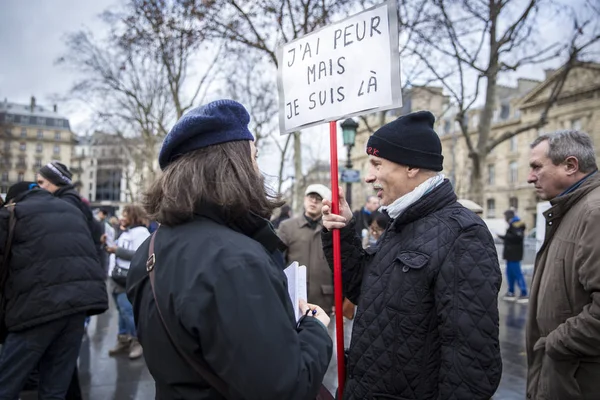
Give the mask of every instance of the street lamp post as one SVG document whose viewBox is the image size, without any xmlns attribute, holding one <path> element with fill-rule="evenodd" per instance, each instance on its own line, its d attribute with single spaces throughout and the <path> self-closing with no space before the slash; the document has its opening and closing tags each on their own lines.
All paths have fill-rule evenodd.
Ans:
<svg viewBox="0 0 600 400">
<path fill-rule="evenodd" d="M 343 142 L 347 149 L 347 158 L 346 167 L 349 171 L 353 167 L 351 157 L 351 150 L 355 143 L 355 139 L 358 126 L 359 126 L 357 122 L 350 118 L 349 118 L 344 121 L 341 124 L 342 131 L 343 135 Z M 346 199 L 351 208 L 352 206 L 352 182 L 346 182 Z"/>
</svg>

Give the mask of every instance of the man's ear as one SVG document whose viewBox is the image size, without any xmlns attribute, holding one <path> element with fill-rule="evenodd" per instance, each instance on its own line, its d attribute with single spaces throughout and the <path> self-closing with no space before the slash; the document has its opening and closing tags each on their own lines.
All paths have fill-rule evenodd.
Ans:
<svg viewBox="0 0 600 400">
<path fill-rule="evenodd" d="M 566 171 L 568 176 L 571 176 L 575 174 L 579 171 L 579 162 L 577 158 L 573 156 L 569 156 L 563 163 L 565 170 Z"/>
<path fill-rule="evenodd" d="M 420 170 L 420 168 L 408 166 L 407 170 L 407 174 L 409 178 L 414 178 L 419 174 Z"/>
</svg>

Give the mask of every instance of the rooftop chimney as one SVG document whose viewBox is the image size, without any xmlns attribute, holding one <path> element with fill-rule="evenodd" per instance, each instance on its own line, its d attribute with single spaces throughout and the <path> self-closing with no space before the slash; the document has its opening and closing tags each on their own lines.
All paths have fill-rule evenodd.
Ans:
<svg viewBox="0 0 600 400">
<path fill-rule="evenodd" d="M 53 108 L 54 113 L 57 113 L 57 105 L 55 104 L 54 103 Z"/>
<path fill-rule="evenodd" d="M 32 95 L 31 100 L 30 106 L 31 112 L 35 112 L 34 111 L 36 104 L 36 100 L 34 96 L 33 97 Z"/>
</svg>

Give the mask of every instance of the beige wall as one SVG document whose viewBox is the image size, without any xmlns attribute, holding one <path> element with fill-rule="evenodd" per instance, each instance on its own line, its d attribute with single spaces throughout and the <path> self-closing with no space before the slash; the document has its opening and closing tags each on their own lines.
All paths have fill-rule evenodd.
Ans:
<svg viewBox="0 0 600 400">
<path fill-rule="evenodd" d="M 37 171 L 40 166 L 52 160 L 57 160 L 68 165 L 70 164 L 74 143 L 74 134 L 68 129 L 55 127 L 51 128 L 47 127 L 43 128 L 24 126 L 15 124 L 10 128 L 13 136 L 9 142 L 11 158 L 10 168 L 8 170 L 9 178 L 8 182 L 4 182 L 0 181 L 0 186 L 5 186 L 9 183 L 13 183 L 17 182 L 22 173 L 23 180 L 30 181 L 35 181 Z M 2 172 L 6 172 L 6 168 L 3 165 Z M 5 149 L 4 141 L 0 146 Z"/>
</svg>

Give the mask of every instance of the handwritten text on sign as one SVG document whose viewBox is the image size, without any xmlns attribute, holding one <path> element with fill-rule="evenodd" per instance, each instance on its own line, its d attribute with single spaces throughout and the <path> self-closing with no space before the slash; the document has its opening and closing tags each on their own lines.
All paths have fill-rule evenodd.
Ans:
<svg viewBox="0 0 600 400">
<path fill-rule="evenodd" d="M 288 44 L 279 49 L 279 69 L 280 125 L 282 133 L 288 133 L 299 128 L 358 114 L 367 110 L 388 109 L 401 106 L 401 99 L 397 23 L 394 2 L 388 2 L 320 30 Z"/>
</svg>

